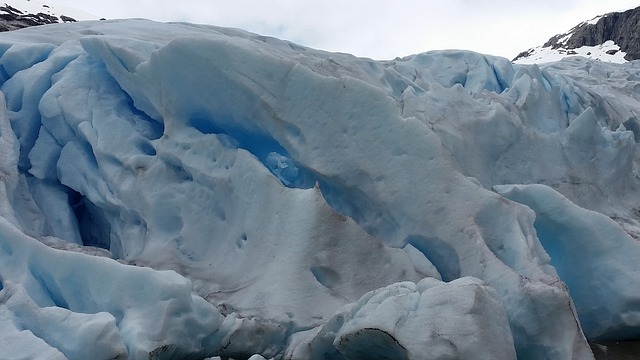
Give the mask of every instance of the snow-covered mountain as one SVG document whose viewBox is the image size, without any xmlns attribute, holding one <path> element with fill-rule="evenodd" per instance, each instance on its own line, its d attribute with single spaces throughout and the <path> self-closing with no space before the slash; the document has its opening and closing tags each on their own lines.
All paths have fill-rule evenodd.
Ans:
<svg viewBox="0 0 640 360">
<path fill-rule="evenodd" d="M 638 8 L 621 12 L 612 12 L 581 23 L 565 33 L 554 36 L 541 46 L 535 47 L 523 52 L 513 59 L 514 63 L 525 64 L 542 63 L 556 61 L 568 56 L 582 56 L 588 58 L 607 62 L 620 63 L 633 60 L 640 59 L 640 6 Z"/>
<path fill-rule="evenodd" d="M 76 9 L 56 5 L 55 7 L 43 2 L 36 0 L 12 0 L 9 2 L 0 3 L 0 31 L 8 31 L 26 27 L 56 23 L 73 22 L 83 20 L 97 20 L 97 17 Z"/>
<path fill-rule="evenodd" d="M 141 20 L 75 22 L 0 33 L 0 354 L 6 359 L 203 359 L 207 357 L 298 359 L 594 359 L 587 340 L 623 340 L 640 338 L 640 145 L 640 63 L 613 64 L 576 57 L 538 66 L 514 65 L 507 59 L 463 51 L 433 51 L 387 62 L 319 51 L 239 30 L 188 24 L 164 24 Z"/>
</svg>

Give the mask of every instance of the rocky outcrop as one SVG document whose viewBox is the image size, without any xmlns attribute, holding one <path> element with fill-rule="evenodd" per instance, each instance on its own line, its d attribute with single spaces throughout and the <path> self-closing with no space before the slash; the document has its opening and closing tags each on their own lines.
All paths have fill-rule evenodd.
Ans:
<svg viewBox="0 0 640 360">
<path fill-rule="evenodd" d="M 41 12 L 34 14 L 26 13 L 5 3 L 4 6 L 0 6 L 0 31 L 8 31 L 33 26 L 65 22 L 76 22 L 76 19 L 63 15 L 59 17 Z"/>
<path fill-rule="evenodd" d="M 512 60 L 515 62 L 522 59 L 531 57 L 539 53 L 540 49 L 550 49 L 566 55 L 586 55 L 574 50 L 586 47 L 594 47 L 602 45 L 609 41 L 611 41 L 620 48 L 614 48 L 606 47 L 605 51 L 607 55 L 613 55 L 618 51 L 625 53 L 624 60 L 630 61 L 640 59 L 640 7 L 633 9 L 622 12 L 612 12 L 581 23 L 565 33 L 553 36 L 545 44 L 540 47 L 530 49 L 521 53 Z"/>
<path fill-rule="evenodd" d="M 595 24 L 587 22 L 581 24 L 572 29 L 569 33 L 570 37 L 563 42 L 557 41 L 568 34 L 553 37 L 544 46 L 552 46 L 552 48 L 563 46 L 569 49 L 573 49 L 585 46 L 593 46 L 601 44 L 610 39 L 620 46 L 621 51 L 627 52 L 625 59 L 630 60 L 640 59 L 640 7 L 622 12 L 616 12 L 610 13 L 600 18 Z"/>
</svg>

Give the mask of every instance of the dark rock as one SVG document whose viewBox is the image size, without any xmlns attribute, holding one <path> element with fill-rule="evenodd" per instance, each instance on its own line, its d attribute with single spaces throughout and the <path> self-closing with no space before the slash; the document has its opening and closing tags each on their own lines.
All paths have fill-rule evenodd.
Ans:
<svg viewBox="0 0 640 360">
<path fill-rule="evenodd" d="M 569 33 L 555 36 L 550 39 L 544 46 L 550 46 L 555 49 L 562 46 L 569 49 L 573 49 L 585 46 L 594 46 L 602 44 L 609 40 L 614 41 L 623 51 L 627 53 L 625 60 L 631 60 L 640 59 L 640 7 L 622 12 L 616 12 L 607 14 L 601 18 L 594 24 L 583 23 L 573 28 Z M 568 34 L 571 34 L 568 40 L 563 43 L 557 41 Z"/>
<path fill-rule="evenodd" d="M 23 14 L 23 12 L 17 9 L 12 7 L 9 5 L 5 3 L 5 6 L 1 6 L 0 9 L 0 11 L 2 11 L 6 12 L 10 14 L 19 15 Z"/>
<path fill-rule="evenodd" d="M 609 341 L 605 342 L 597 341 L 590 341 L 589 343 L 594 354 L 596 360 L 635 360 L 640 359 L 640 340 L 635 340 L 633 341 Z"/>
<path fill-rule="evenodd" d="M 616 44 L 620 46 L 621 50 L 627 53 L 625 59 L 630 60 L 640 59 L 640 7 L 637 8 L 623 12 L 610 13 L 604 16 L 595 24 L 584 24 L 576 28 L 572 35 L 567 42 L 567 48 L 575 48 L 587 45 L 592 46 L 601 44 L 608 40 L 613 40 Z"/>
<path fill-rule="evenodd" d="M 527 57 L 534 53 L 534 49 L 530 49 L 526 51 L 524 51 L 520 53 L 515 57 L 513 61 L 517 60 L 518 59 Z"/>
<path fill-rule="evenodd" d="M 620 47 L 620 50 L 626 53 L 625 59 L 630 61 L 640 59 L 640 7 L 622 12 L 615 12 L 607 14 L 600 18 L 595 24 L 591 24 L 584 22 L 578 25 L 566 33 L 553 36 L 542 46 L 554 49 L 562 48 L 567 49 L 574 49 L 586 46 L 596 46 L 611 40 Z M 527 52 L 523 52 L 516 57 L 514 61 L 521 58 L 528 57 Z"/>
<path fill-rule="evenodd" d="M 60 18 L 63 22 L 76 22 L 78 21 L 74 19 L 74 18 L 63 15 L 61 15 Z"/>
<path fill-rule="evenodd" d="M 77 22 L 74 18 L 63 15 L 59 18 L 55 16 L 47 14 L 41 12 L 36 14 L 28 14 L 5 3 L 4 6 L 0 6 L 0 32 L 15 30 L 26 27 L 65 22 Z M 43 5 L 44 7 L 50 8 L 49 6 Z"/>
</svg>

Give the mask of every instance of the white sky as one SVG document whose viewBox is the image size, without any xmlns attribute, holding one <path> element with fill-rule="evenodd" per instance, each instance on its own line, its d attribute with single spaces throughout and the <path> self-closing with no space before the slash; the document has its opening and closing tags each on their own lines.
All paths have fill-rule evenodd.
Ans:
<svg viewBox="0 0 640 360">
<path fill-rule="evenodd" d="M 134 17 L 141 17 L 161 21 L 184 21 L 234 27 L 295 42 L 307 46 L 324 50 L 345 52 L 377 59 L 387 59 L 436 49 L 463 49 L 512 58 L 520 52 L 543 43 L 554 35 L 565 32 L 582 21 L 604 13 L 640 7 L 640 0 L 341 0 L 114 0 L 98 1 L 76 0 L 47 0 L 54 8 L 58 5 L 73 7 L 107 19 Z"/>
</svg>

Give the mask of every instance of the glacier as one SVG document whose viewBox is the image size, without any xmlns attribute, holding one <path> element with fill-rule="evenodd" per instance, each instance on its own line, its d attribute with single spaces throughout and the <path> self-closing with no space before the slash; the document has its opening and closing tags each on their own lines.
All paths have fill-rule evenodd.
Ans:
<svg viewBox="0 0 640 360">
<path fill-rule="evenodd" d="M 640 63 L 610 64 L 577 57 L 538 66 L 513 64 L 506 59 L 459 50 L 435 51 L 384 61 L 325 52 L 235 29 L 180 23 L 157 23 L 145 20 L 114 20 L 51 25 L 0 34 L 0 336 L 1 359 L 271 359 L 593 359 L 587 340 L 623 340 L 640 338 L 640 207 L 638 142 L 640 138 Z"/>
</svg>

